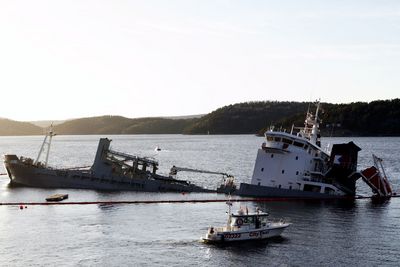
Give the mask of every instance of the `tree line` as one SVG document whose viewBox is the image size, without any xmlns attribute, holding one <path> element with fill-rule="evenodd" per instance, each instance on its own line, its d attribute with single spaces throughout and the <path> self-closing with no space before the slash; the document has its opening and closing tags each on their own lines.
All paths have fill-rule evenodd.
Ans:
<svg viewBox="0 0 400 267">
<path fill-rule="evenodd" d="M 252 101 L 225 106 L 199 118 L 172 119 L 168 118 L 143 118 L 133 119 L 120 116 L 103 116 L 70 120 L 55 126 L 56 134 L 182 134 L 262 134 L 271 126 L 290 130 L 292 125 L 303 126 L 307 110 L 313 110 L 313 104 L 306 102 L 258 101 Z M 400 136 L 400 98 L 391 100 L 380 100 L 369 102 L 357 102 L 346 104 L 340 104 L 322 103 L 320 113 L 320 128 L 324 136 Z M 38 135 L 44 133 L 44 129 L 27 122 L 18 122 L 6 119 L 0 119 L 0 135 Z"/>
</svg>

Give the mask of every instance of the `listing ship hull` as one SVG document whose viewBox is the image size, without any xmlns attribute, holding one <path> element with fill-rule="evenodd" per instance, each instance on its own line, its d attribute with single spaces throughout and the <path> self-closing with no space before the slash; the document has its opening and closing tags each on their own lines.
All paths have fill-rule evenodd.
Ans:
<svg viewBox="0 0 400 267">
<path fill-rule="evenodd" d="M 241 183 L 239 190 L 234 193 L 238 195 L 245 197 L 270 198 L 285 198 L 308 199 L 330 199 L 347 198 L 352 197 L 349 195 L 342 195 L 344 196 L 327 194 L 317 192 L 313 192 L 297 190 L 286 189 L 266 186 L 254 185 L 246 183 Z"/>
<path fill-rule="evenodd" d="M 361 149 L 352 142 L 332 145 L 331 151 L 321 149 L 321 137 L 319 127 L 320 119 L 318 118 L 319 106 L 318 101 L 315 114 L 310 113 L 310 107 L 306 116 L 304 127 L 297 127 L 293 126 L 289 133 L 284 130 L 275 131 L 273 126 L 266 132 L 264 141 L 258 150 L 252 178 L 250 184 L 242 183 L 237 193 L 241 196 L 287 198 L 316 198 L 320 199 L 333 198 L 350 198 L 355 196 L 356 188 L 356 182 L 361 176 L 357 170 L 358 153 Z"/>
<path fill-rule="evenodd" d="M 120 191 L 124 190 L 129 191 L 162 192 L 213 192 L 216 190 L 210 190 L 190 183 L 190 182 L 156 174 L 158 163 L 155 161 L 109 150 L 110 140 L 104 138 L 100 140 L 98 149 L 93 166 L 89 169 L 57 169 L 44 166 L 41 163 L 35 164 L 32 159 L 26 158 L 19 158 L 15 155 L 5 155 L 4 164 L 12 185 L 19 185 L 31 187 L 50 188 L 62 188 L 85 189 Z M 146 169 L 152 166 L 152 171 Z"/>
<path fill-rule="evenodd" d="M 192 185 L 175 183 L 167 180 L 150 180 L 147 178 L 139 178 L 139 177 L 132 179 L 124 177 L 100 178 L 101 177 L 92 176 L 90 172 L 86 171 L 69 171 L 53 169 L 48 168 L 44 169 L 27 166 L 23 166 L 23 164 L 5 164 L 12 185 L 33 187 L 46 188 L 62 188 L 87 189 L 117 191 L 135 191 L 158 192 L 204 192 L 211 191 L 198 186 Z"/>
</svg>

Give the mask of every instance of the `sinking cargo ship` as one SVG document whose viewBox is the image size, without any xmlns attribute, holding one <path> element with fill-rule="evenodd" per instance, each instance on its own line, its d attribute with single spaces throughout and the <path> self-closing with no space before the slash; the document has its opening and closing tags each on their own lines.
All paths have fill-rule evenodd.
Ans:
<svg viewBox="0 0 400 267">
<path fill-rule="evenodd" d="M 210 190 L 193 184 L 184 180 L 180 180 L 157 174 L 158 162 L 152 159 L 132 155 L 115 151 L 110 148 L 111 140 L 106 138 L 100 139 L 97 151 L 93 165 L 89 168 L 78 168 L 60 169 L 47 166 L 48 157 L 52 138 L 55 135 L 51 129 L 46 136 L 41 147 L 39 154 L 36 160 L 30 158 L 18 157 L 15 155 L 4 155 L 4 162 L 5 167 L 12 184 L 32 187 L 51 188 L 69 188 L 80 189 L 113 190 L 118 191 L 122 190 L 135 191 L 158 192 L 213 192 L 216 190 Z M 47 151 L 44 163 L 39 160 L 46 147 Z"/>
<path fill-rule="evenodd" d="M 356 181 L 360 178 L 369 185 L 375 195 L 381 197 L 390 197 L 392 193 L 391 186 L 384 171 L 381 159 L 373 155 L 374 166 L 362 171 L 357 171 L 358 152 L 362 149 L 352 142 L 333 145 L 330 152 L 321 148 L 321 138 L 319 126 L 320 122 L 319 116 L 320 104 L 317 101 L 315 112 L 307 111 L 304 127 L 292 127 L 290 132 L 280 130 L 276 131 L 273 127 L 265 133 L 265 139 L 258 151 L 251 183 L 241 183 L 239 189 L 234 193 L 242 196 L 265 197 L 301 198 L 329 198 L 352 197 L 356 196 Z"/>
</svg>

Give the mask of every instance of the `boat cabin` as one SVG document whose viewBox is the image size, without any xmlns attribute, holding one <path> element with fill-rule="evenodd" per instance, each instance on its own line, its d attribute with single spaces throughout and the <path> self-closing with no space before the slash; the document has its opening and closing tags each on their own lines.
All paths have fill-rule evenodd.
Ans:
<svg viewBox="0 0 400 267">
<path fill-rule="evenodd" d="M 236 214 L 232 214 L 229 219 L 228 223 L 231 228 L 236 230 L 245 228 L 246 229 L 258 229 L 266 226 L 267 224 L 267 219 L 268 213 L 265 213 L 261 212 L 257 213 L 243 214 L 245 213 L 238 211 L 240 212 Z"/>
</svg>

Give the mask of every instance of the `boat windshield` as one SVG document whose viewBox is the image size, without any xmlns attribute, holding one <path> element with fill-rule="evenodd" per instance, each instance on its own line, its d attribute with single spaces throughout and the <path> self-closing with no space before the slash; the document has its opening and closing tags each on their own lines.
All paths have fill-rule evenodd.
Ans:
<svg viewBox="0 0 400 267">
<path fill-rule="evenodd" d="M 267 215 L 242 215 L 238 216 L 234 216 L 233 220 L 233 224 L 235 225 L 248 224 L 256 224 L 258 221 L 259 223 L 266 222 L 267 220 Z"/>
</svg>

